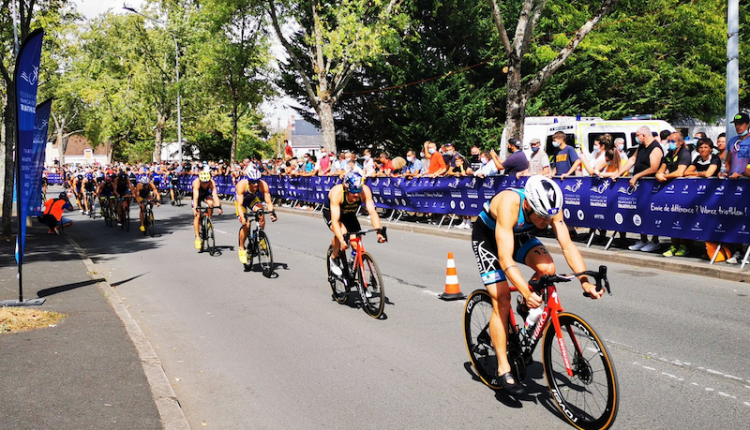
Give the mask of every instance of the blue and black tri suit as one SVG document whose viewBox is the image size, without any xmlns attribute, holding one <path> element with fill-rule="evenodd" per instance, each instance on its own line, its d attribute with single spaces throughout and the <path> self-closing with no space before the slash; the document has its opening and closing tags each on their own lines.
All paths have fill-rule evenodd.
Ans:
<svg viewBox="0 0 750 430">
<path fill-rule="evenodd" d="M 362 201 L 359 195 L 355 202 L 348 202 L 346 197 L 347 191 L 343 190 L 343 196 L 342 201 L 339 206 L 340 210 L 340 216 L 339 220 L 345 227 L 348 233 L 353 233 L 361 231 L 361 226 L 357 217 L 357 212 L 362 205 Z M 332 220 L 331 222 L 330 199 L 329 195 L 326 195 L 326 198 L 322 212 L 327 226 L 331 228 Z"/>
<path fill-rule="evenodd" d="M 497 247 L 495 232 L 496 220 L 492 218 L 489 208 L 489 202 L 485 202 L 483 210 L 474 224 L 472 234 L 472 246 L 477 262 L 480 274 L 485 285 L 489 285 L 507 280 L 506 276 L 501 267 Z M 514 240 L 513 260 L 524 265 L 528 252 L 535 247 L 542 244 L 532 233 L 538 230 L 534 224 L 525 218 L 523 207 L 525 196 L 525 189 L 509 189 L 519 194 L 521 198 L 517 222 L 513 228 Z"/>
<path fill-rule="evenodd" d="M 260 186 L 258 186 L 258 190 L 255 192 L 250 192 L 248 184 L 248 187 L 243 194 L 243 202 L 242 207 L 240 207 L 236 198 L 234 203 L 237 216 L 240 221 L 240 211 L 246 214 L 252 211 L 252 208 L 256 205 L 262 204 L 261 195 L 262 197 L 262 192 L 260 192 Z M 237 184 L 243 180 L 247 180 L 250 185 L 250 178 L 246 176 L 238 179 Z"/>
</svg>

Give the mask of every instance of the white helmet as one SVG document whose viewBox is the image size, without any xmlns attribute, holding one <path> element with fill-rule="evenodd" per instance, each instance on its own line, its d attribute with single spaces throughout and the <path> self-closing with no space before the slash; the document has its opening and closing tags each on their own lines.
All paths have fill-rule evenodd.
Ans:
<svg viewBox="0 0 750 430">
<path fill-rule="evenodd" d="M 247 166 L 245 170 L 245 174 L 250 181 L 257 181 L 261 179 L 261 174 L 260 172 L 254 164 L 251 164 Z"/>
<path fill-rule="evenodd" d="M 548 178 L 541 175 L 530 176 L 525 185 L 525 196 L 532 210 L 539 216 L 545 218 L 552 218 L 562 209 L 563 203 L 563 194 L 560 188 L 555 182 Z"/>
<path fill-rule="evenodd" d="M 150 181 L 148 176 L 146 175 L 145 175 L 141 177 L 139 181 L 141 184 L 145 185 L 149 184 Z"/>
</svg>

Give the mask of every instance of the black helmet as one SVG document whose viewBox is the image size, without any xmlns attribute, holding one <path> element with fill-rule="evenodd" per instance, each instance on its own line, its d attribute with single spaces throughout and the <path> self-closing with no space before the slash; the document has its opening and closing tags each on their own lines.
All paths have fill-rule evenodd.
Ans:
<svg viewBox="0 0 750 430">
<path fill-rule="evenodd" d="M 66 193 L 64 192 L 63 192 L 59 194 L 58 198 L 61 200 L 63 200 L 68 201 L 68 197 Z"/>
</svg>

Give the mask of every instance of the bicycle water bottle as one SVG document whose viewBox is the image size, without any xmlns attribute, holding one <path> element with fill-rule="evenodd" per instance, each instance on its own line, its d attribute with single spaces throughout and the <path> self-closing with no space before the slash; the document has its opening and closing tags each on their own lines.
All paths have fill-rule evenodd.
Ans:
<svg viewBox="0 0 750 430">
<path fill-rule="evenodd" d="M 529 309 L 529 313 L 525 321 L 525 329 L 528 330 L 536 324 L 543 312 L 542 306 L 533 309 Z"/>
</svg>

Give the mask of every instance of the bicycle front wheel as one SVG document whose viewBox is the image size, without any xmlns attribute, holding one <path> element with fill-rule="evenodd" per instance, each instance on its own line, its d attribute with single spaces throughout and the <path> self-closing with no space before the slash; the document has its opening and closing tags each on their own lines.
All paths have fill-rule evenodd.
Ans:
<svg viewBox="0 0 750 430">
<path fill-rule="evenodd" d="M 558 315 L 562 337 L 559 343 L 553 324 L 548 324 L 543 339 L 543 358 L 545 374 L 549 388 L 560 410 L 570 424 L 581 430 L 608 429 L 614 423 L 618 410 L 619 400 L 617 376 L 607 348 L 591 326 L 578 316 L 570 313 L 562 313 Z M 563 357 L 569 358 L 573 375 L 569 375 L 566 369 Z M 566 354 L 561 349 L 560 343 L 564 344 Z"/>
<path fill-rule="evenodd" d="M 151 238 L 155 236 L 155 234 L 154 215 L 152 210 L 148 210 L 147 214 L 145 216 L 145 221 L 148 224 L 147 231 Z"/>
<path fill-rule="evenodd" d="M 358 273 L 360 285 L 365 293 L 365 297 L 363 297 L 364 309 L 367 314 L 376 319 L 382 315 L 385 303 L 385 298 L 382 278 L 379 270 L 371 255 L 366 252 L 362 254 L 362 265 Z"/>
<path fill-rule="evenodd" d="M 215 252 L 215 247 L 214 230 L 210 219 L 206 218 L 205 242 L 204 242 L 206 246 L 210 256 L 214 256 Z"/>
<path fill-rule="evenodd" d="M 273 257 L 270 242 L 266 234 L 263 230 L 258 230 L 258 260 L 262 270 L 263 275 L 267 277 L 271 276 L 273 272 Z"/>
<path fill-rule="evenodd" d="M 335 301 L 341 304 L 346 303 L 350 291 L 350 287 L 347 281 L 344 280 L 345 274 L 342 276 L 337 276 L 332 274 L 330 265 L 331 265 L 330 259 L 333 251 L 332 246 L 329 246 L 326 256 L 326 264 L 329 283 L 332 291 L 332 295 Z M 345 253 L 343 251 L 340 255 L 341 259 L 346 267 Z"/>
<path fill-rule="evenodd" d="M 467 297 L 464 313 L 464 331 L 466 347 L 473 367 L 478 377 L 488 386 L 496 390 L 502 389 L 497 378 L 498 362 L 495 349 L 492 343 L 489 326 L 493 308 L 491 296 L 486 290 L 476 290 Z"/>
</svg>

